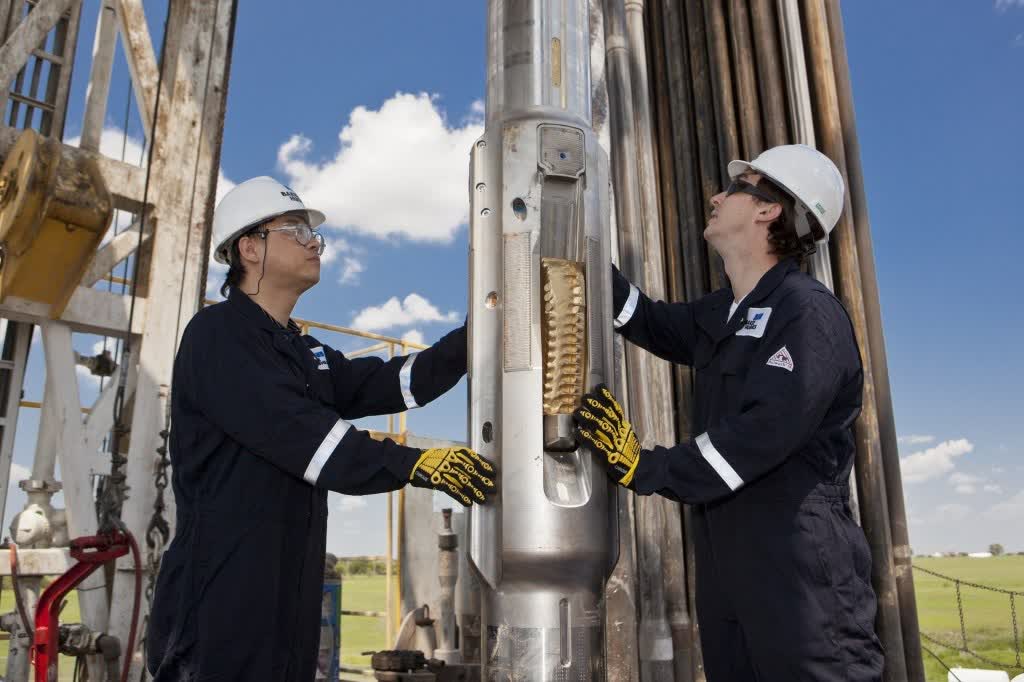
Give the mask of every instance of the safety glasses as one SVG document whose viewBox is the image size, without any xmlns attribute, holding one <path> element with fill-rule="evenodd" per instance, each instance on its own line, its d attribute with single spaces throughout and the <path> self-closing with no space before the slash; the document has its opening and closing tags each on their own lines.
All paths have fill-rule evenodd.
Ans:
<svg viewBox="0 0 1024 682">
<path fill-rule="evenodd" d="M 307 224 L 294 224 L 273 228 L 265 228 L 261 231 L 265 234 L 271 232 L 286 232 L 291 234 L 297 243 L 303 246 L 308 245 L 311 240 L 315 239 L 318 243 L 317 254 L 321 256 L 325 249 L 325 240 L 322 234 L 312 228 Z"/>
<path fill-rule="evenodd" d="M 756 185 L 750 183 L 740 178 L 735 178 L 726 189 L 726 195 L 730 196 L 738 192 L 747 194 L 766 202 L 773 203 L 779 203 L 779 198 L 769 193 L 759 189 Z"/>
</svg>

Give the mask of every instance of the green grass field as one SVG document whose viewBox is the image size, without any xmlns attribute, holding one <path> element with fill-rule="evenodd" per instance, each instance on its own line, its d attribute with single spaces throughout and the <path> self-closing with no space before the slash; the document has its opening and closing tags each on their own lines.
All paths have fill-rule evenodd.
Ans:
<svg viewBox="0 0 1024 682">
<path fill-rule="evenodd" d="M 1024 671 L 1011 667 L 1015 660 L 1012 638 L 1012 624 L 1008 596 L 964 586 L 961 591 L 969 648 L 988 657 L 1006 663 L 1005 669 L 1013 676 Z M 957 645 L 962 641 L 954 583 L 914 571 L 921 631 L 937 639 Z M 1024 592 L 1024 556 L 1008 556 L 988 559 L 953 558 L 914 559 L 915 565 L 963 580 L 989 586 Z M 342 662 L 348 665 L 369 665 L 369 658 L 361 653 L 386 648 L 384 620 L 380 618 L 344 616 L 342 623 Z M 351 576 L 343 579 L 343 609 L 383 611 L 385 603 L 385 578 L 381 576 Z M 924 643 L 949 666 L 985 668 L 985 664 L 949 648 Z M 923 654 L 929 682 L 947 682 L 946 669 L 928 653 Z M 62 615 L 62 621 L 75 622 L 79 617 L 77 597 L 73 594 Z M 73 660 L 62 656 L 59 682 L 70 682 L 72 678 Z M 14 610 L 13 596 L 8 583 L 0 601 L 0 613 Z M 0 643 L 0 675 L 6 669 L 7 641 Z M 1017 603 L 1020 634 L 1024 637 L 1024 599 Z"/>
<path fill-rule="evenodd" d="M 385 640 L 386 624 L 383 618 L 352 616 L 342 616 L 342 663 L 346 665 L 370 666 L 370 657 L 361 655 L 366 651 L 374 651 L 389 648 Z M 386 579 L 382 576 L 350 576 L 344 578 L 342 590 L 342 608 L 346 610 L 371 611 L 384 611 L 385 607 Z M 397 588 L 394 593 L 397 597 Z"/>
</svg>

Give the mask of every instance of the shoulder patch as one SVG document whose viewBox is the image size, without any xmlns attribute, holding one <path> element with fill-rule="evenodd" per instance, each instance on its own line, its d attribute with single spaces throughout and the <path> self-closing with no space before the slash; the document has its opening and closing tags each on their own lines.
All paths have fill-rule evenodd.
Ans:
<svg viewBox="0 0 1024 682">
<path fill-rule="evenodd" d="M 736 332 L 735 336 L 748 336 L 756 338 L 763 337 L 768 321 L 772 312 L 772 308 L 756 308 L 750 307 L 747 312 L 745 319 L 740 329 Z"/>
<path fill-rule="evenodd" d="M 322 346 L 317 346 L 310 349 L 313 355 L 318 362 L 317 370 L 328 370 L 329 366 L 327 360 L 326 354 Z"/>
<path fill-rule="evenodd" d="M 767 366 L 779 367 L 791 372 L 793 371 L 795 366 L 792 357 L 785 346 L 782 346 L 767 362 Z"/>
</svg>

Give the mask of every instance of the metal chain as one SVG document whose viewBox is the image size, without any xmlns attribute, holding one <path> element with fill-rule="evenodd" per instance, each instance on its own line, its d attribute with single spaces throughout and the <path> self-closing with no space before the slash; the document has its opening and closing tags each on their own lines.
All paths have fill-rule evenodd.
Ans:
<svg viewBox="0 0 1024 682">
<path fill-rule="evenodd" d="M 104 479 L 99 505 L 99 529 L 101 533 L 111 532 L 119 526 L 121 513 L 127 490 L 124 468 L 128 460 L 120 452 L 121 439 L 127 432 L 123 419 L 123 409 L 131 352 L 126 342 L 123 351 L 117 389 L 114 404 L 114 422 L 110 444 L 111 469 L 109 475 Z"/>
<path fill-rule="evenodd" d="M 923 632 L 919 633 L 922 638 L 937 645 L 967 654 L 983 662 L 998 668 L 1009 668 L 1017 670 L 1023 670 L 1020 634 L 1016 609 L 1016 596 L 1024 596 L 1022 592 L 978 584 L 945 575 L 914 565 L 913 569 L 954 583 L 959 617 L 962 645 L 958 646 L 937 639 Z M 961 589 L 962 586 L 1008 595 L 1009 599 L 1013 634 L 1013 643 L 1015 654 L 1015 664 L 1009 664 L 988 658 L 970 649 L 967 642 L 966 626 Z"/>
<path fill-rule="evenodd" d="M 966 632 L 966 628 L 962 602 L 961 585 L 959 581 L 956 581 L 955 585 L 961 632 L 962 637 L 963 649 L 965 652 L 968 648 Z"/>
<path fill-rule="evenodd" d="M 1019 631 L 1018 622 L 1015 604 L 1015 595 L 1011 594 L 1009 598 L 1010 600 L 1011 618 L 1012 622 L 1014 646 L 1016 658 L 1016 667 L 1024 669 L 1024 665 L 1022 665 L 1022 658 L 1021 641 Z"/>
<path fill-rule="evenodd" d="M 168 452 L 169 431 L 166 427 L 160 433 L 162 444 L 155 450 L 160 456 L 156 469 L 154 485 L 156 490 L 152 515 L 147 527 L 146 537 L 147 549 L 148 584 L 146 590 L 147 601 L 151 607 L 155 585 L 155 581 L 164 547 L 169 539 L 170 531 L 169 523 L 164 515 L 166 508 L 165 493 L 168 483 L 168 470 L 170 463 Z"/>
</svg>

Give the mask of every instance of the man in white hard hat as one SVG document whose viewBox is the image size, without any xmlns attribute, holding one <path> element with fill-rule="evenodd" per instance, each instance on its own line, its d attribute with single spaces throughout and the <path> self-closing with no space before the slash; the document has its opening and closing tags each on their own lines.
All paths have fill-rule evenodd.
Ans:
<svg viewBox="0 0 1024 682">
<path fill-rule="evenodd" d="M 694 439 L 644 450 L 613 394 L 603 385 L 587 396 L 575 416 L 578 439 L 606 459 L 613 479 L 642 495 L 656 493 L 693 505 L 698 610 L 703 657 L 709 682 L 813 680 L 817 682 L 882 680 L 883 654 L 873 628 L 877 602 L 871 587 L 870 554 L 864 535 L 850 515 L 848 484 L 855 448 L 852 426 L 861 409 L 863 373 L 852 325 L 842 305 L 824 285 L 800 271 L 799 264 L 833 229 L 843 208 L 844 183 L 837 167 L 824 155 L 802 144 L 770 148 L 754 160 L 729 163 L 730 187 L 711 198 L 713 210 L 703 236 L 722 257 L 731 286 L 689 303 L 654 302 L 614 270 L 614 326 L 630 341 L 671 362 L 695 369 Z"/>
<path fill-rule="evenodd" d="M 315 228 L 325 220 L 321 212 L 306 207 L 295 192 L 267 176 L 240 183 L 222 199 L 214 214 L 214 256 L 231 267 L 224 287 L 228 300 L 201 310 L 185 329 L 174 365 L 170 449 L 177 514 L 177 533 L 162 559 L 147 636 L 147 667 L 157 682 L 185 680 L 245 680 L 249 682 L 306 682 L 315 679 L 326 534 L 328 490 L 351 494 L 380 493 L 412 484 L 444 491 L 464 506 L 484 502 L 493 489 L 494 470 L 490 462 L 464 447 L 422 450 L 372 438 L 346 421 L 364 416 L 396 413 L 426 404 L 452 387 L 466 373 L 466 329 L 456 329 L 426 351 L 385 361 L 378 358 L 350 358 L 303 333 L 289 317 L 299 296 L 318 282 L 324 241 Z"/>
</svg>

